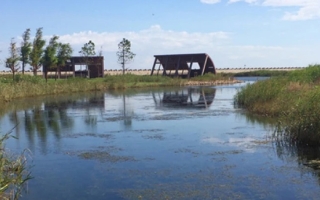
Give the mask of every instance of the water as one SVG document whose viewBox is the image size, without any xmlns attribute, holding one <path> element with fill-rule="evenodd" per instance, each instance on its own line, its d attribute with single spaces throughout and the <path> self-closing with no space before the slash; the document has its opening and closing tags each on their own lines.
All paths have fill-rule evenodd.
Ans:
<svg viewBox="0 0 320 200">
<path fill-rule="evenodd" d="M 58 97 L 46 97 L 15 102 L 16 110 L 7 112 L 0 120 L 0 131 L 4 132 L 19 124 L 11 133 L 19 139 L 10 139 L 6 146 L 14 152 L 20 152 L 26 149 L 30 149 L 33 180 L 28 183 L 27 191 L 22 199 L 136 199 L 317 199 L 320 194 L 318 171 L 304 164 L 305 152 L 283 146 L 271 140 L 272 126 L 267 119 L 246 116 L 244 111 L 234 107 L 233 98 L 239 88 L 255 81 L 246 79 L 245 83 L 240 84 L 204 87 L 174 88 L 147 89 L 71 95 Z"/>
</svg>

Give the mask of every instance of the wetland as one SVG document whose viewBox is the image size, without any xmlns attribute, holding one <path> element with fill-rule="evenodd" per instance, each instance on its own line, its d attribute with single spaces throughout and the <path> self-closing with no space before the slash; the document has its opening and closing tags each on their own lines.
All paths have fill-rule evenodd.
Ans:
<svg viewBox="0 0 320 200">
<path fill-rule="evenodd" d="M 17 138 L 8 140 L 6 146 L 12 153 L 30 149 L 33 179 L 28 182 L 27 190 L 20 199 L 30 200 L 43 199 L 185 199 L 316 199 L 320 196 L 319 177 L 319 165 L 320 153 L 318 148 L 292 146 L 273 137 L 274 125 L 278 119 L 251 115 L 234 105 L 234 97 L 241 88 L 262 78 L 243 78 L 243 82 L 230 85 L 170 87 L 163 88 L 115 90 L 106 92 L 91 92 L 68 95 L 50 96 L 13 100 L 0 118 L 0 127 L 3 132 L 14 128 L 11 134 Z"/>
</svg>

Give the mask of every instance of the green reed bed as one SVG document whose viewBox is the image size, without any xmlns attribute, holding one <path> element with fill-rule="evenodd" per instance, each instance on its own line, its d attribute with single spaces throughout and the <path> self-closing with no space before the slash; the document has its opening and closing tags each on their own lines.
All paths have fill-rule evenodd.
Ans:
<svg viewBox="0 0 320 200">
<path fill-rule="evenodd" d="M 12 155 L 5 147 L 4 143 L 10 136 L 10 132 L 1 136 L 0 137 L 0 199 L 7 200 L 14 200 L 18 199 L 21 195 L 24 188 L 28 180 L 31 179 L 30 173 L 28 169 L 26 152 L 24 152 L 20 155 L 16 156 Z"/>
<path fill-rule="evenodd" d="M 235 98 L 235 103 L 240 106 L 245 108 L 250 112 L 274 117 L 278 117 L 278 126 L 275 134 L 278 138 L 282 138 L 295 144 L 312 145 L 320 145 L 320 65 L 311 65 L 305 69 L 293 71 L 286 76 L 282 77 L 276 77 L 250 85 L 239 91 Z"/>
<path fill-rule="evenodd" d="M 143 76 L 127 74 L 128 75 L 123 75 L 107 76 L 103 78 L 90 79 L 80 78 L 59 79 L 59 80 L 48 79 L 47 81 L 41 77 L 25 76 L 17 75 L 13 81 L 12 78 L 4 77 L 0 77 L 0 101 L 11 101 L 12 99 L 37 96 L 58 94 L 79 92 L 88 91 L 102 91 L 107 90 L 146 87 L 173 86 L 179 86 L 184 84 L 185 80 L 177 78 L 172 78 L 160 76 Z"/>
<path fill-rule="evenodd" d="M 178 78 L 172 78 L 164 76 L 159 76 L 141 75 L 137 75 L 128 74 L 124 75 L 119 75 L 107 76 L 104 78 L 104 82 L 108 84 L 107 88 L 110 89 L 123 89 L 127 88 L 146 87 L 151 87 L 170 86 L 179 86 L 184 84 L 182 83 L 186 81 L 185 80 Z"/>
</svg>

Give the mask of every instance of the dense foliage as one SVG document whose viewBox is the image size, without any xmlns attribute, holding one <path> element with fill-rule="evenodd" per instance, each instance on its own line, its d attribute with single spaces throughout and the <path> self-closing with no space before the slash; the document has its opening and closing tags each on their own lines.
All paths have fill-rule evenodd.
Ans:
<svg viewBox="0 0 320 200">
<path fill-rule="evenodd" d="M 80 78 L 74 78 L 62 79 L 55 81 L 52 78 L 47 81 L 41 77 L 17 74 L 14 80 L 7 75 L 0 76 L 0 101 L 10 101 L 17 98 L 29 97 L 45 95 L 52 95 L 56 94 L 80 92 L 87 91 L 98 91 L 145 87 L 178 86 L 187 85 L 193 81 L 204 81 L 213 82 L 219 80 L 226 80 L 228 81 L 232 78 L 219 75 L 208 74 L 202 77 L 197 77 L 189 79 L 173 78 L 165 76 L 136 75 L 131 74 L 119 75 L 107 75 L 103 78 L 90 79 Z"/>
<path fill-rule="evenodd" d="M 260 81 L 254 84 L 248 85 L 237 94 L 235 98 L 236 104 L 245 108 L 251 112 L 274 117 L 279 117 L 276 136 L 284 138 L 294 144 L 305 145 L 319 145 L 320 143 L 320 90 L 320 65 L 312 65 L 302 70 L 297 70 L 289 72 L 288 75 L 281 77 L 274 77 L 264 81 Z"/>
</svg>

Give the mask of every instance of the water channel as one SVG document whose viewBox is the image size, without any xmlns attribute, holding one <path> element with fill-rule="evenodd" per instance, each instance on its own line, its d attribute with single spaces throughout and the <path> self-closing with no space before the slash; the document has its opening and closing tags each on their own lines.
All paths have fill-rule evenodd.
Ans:
<svg viewBox="0 0 320 200">
<path fill-rule="evenodd" d="M 316 158 L 307 151 L 303 152 L 274 141 L 271 136 L 273 131 L 272 124 L 269 119 L 258 118 L 246 115 L 245 111 L 234 106 L 233 97 L 241 87 L 256 80 L 256 78 L 239 84 L 201 87 L 143 89 L 97 93 L 75 94 L 56 97 L 53 96 L 20 100 L 8 105 L 7 112 L 0 117 L 0 129 L 2 133 L 14 128 L 11 135 L 18 137 L 7 141 L 6 147 L 17 154 L 27 148 L 30 152 L 29 163 L 34 178 L 28 182 L 27 193 L 23 193 L 22 200 L 63 199 L 181 199 L 316 199 L 320 198 L 319 171 L 304 164 L 302 160 Z"/>
</svg>

